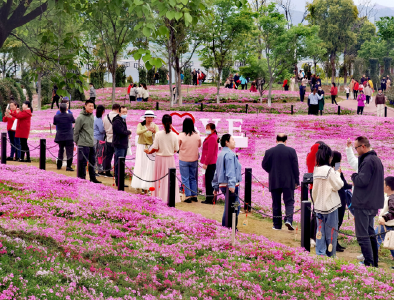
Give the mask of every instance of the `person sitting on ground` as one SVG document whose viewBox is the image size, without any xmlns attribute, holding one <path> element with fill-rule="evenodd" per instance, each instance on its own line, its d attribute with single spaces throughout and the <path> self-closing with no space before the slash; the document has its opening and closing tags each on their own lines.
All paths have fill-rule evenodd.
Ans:
<svg viewBox="0 0 394 300">
<path fill-rule="evenodd" d="M 389 176 L 385 178 L 384 191 L 387 195 L 385 198 L 384 206 L 379 215 L 379 226 L 376 227 L 375 232 L 376 234 L 381 233 L 381 234 L 377 236 L 378 250 L 385 238 L 385 233 L 383 232 L 394 230 L 394 176 Z M 393 258 L 394 258 L 394 250 L 389 250 Z M 394 270 L 394 266 L 390 268 Z"/>
<path fill-rule="evenodd" d="M 53 124 L 56 125 L 56 133 L 55 142 L 59 145 L 57 165 L 57 169 L 59 170 L 62 168 L 64 153 L 64 149 L 66 150 L 67 164 L 66 171 L 75 171 L 72 169 L 73 153 L 74 148 L 73 137 L 73 131 L 72 124 L 75 123 L 75 120 L 72 113 L 67 112 L 67 103 L 60 103 L 60 113 L 55 115 L 54 118 Z"/>
</svg>

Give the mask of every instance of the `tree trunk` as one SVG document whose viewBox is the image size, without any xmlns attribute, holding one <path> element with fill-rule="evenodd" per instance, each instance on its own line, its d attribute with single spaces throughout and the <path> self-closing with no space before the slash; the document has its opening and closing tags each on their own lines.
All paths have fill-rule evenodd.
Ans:
<svg viewBox="0 0 394 300">
<path fill-rule="evenodd" d="M 174 57 L 175 67 L 176 84 L 177 90 L 177 94 L 179 98 L 178 101 L 179 105 L 182 105 L 182 96 L 181 83 L 181 79 L 180 72 L 181 74 L 180 62 L 179 58 L 176 54 Z"/>
<path fill-rule="evenodd" d="M 335 83 L 336 70 L 335 65 L 335 60 L 336 56 L 335 53 L 331 53 L 330 57 L 330 61 L 332 70 L 331 79 L 331 83 Z"/>
<path fill-rule="evenodd" d="M 38 90 L 37 97 L 37 110 L 41 110 L 41 80 L 42 76 L 41 72 L 38 73 L 37 88 L 37 92 Z"/>
<path fill-rule="evenodd" d="M 222 70 L 221 68 L 218 68 L 218 74 L 217 89 L 217 104 L 220 104 L 220 81 Z"/>
<path fill-rule="evenodd" d="M 168 81 L 170 93 L 170 107 L 173 107 L 173 94 L 172 81 L 172 77 L 171 62 L 172 64 L 171 57 L 171 41 L 170 43 L 171 37 L 168 42 L 168 61 L 169 71 L 168 69 L 169 75 L 169 79 Z M 171 34 L 172 36 L 172 31 Z"/>
<path fill-rule="evenodd" d="M 111 71 L 112 77 L 112 106 L 115 102 L 115 98 L 116 82 L 116 72 L 117 60 L 117 56 L 118 55 L 114 54 L 113 60 L 112 73 Z"/>
<path fill-rule="evenodd" d="M 272 76 L 270 77 L 269 88 L 268 96 L 267 103 L 268 101 L 268 106 L 271 107 L 272 103 L 271 98 L 272 86 L 273 82 L 273 78 Z"/>
</svg>

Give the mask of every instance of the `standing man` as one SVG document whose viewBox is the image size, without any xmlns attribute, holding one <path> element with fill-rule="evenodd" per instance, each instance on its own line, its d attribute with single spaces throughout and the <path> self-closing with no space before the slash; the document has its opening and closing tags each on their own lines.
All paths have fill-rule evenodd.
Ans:
<svg viewBox="0 0 394 300">
<path fill-rule="evenodd" d="M 198 75 L 196 70 L 194 69 L 192 73 L 192 75 L 193 85 L 197 85 L 197 77 Z"/>
<path fill-rule="evenodd" d="M 115 151 L 115 163 L 114 161 L 115 167 L 115 181 L 117 187 L 118 185 L 118 157 L 126 157 L 129 142 L 129 138 L 131 134 L 131 131 L 127 130 L 126 118 L 127 116 L 127 109 L 125 106 L 121 106 L 120 109 L 120 114 L 119 114 L 113 118 L 113 144 Z M 124 187 L 128 187 L 126 184 Z"/>
<path fill-rule="evenodd" d="M 313 90 L 313 93 L 309 94 L 308 99 L 308 115 L 318 115 L 319 105 L 319 100 L 321 100 L 324 96 L 324 94 L 319 95 L 318 93 L 317 95 L 317 90 L 315 87 Z"/>
<path fill-rule="evenodd" d="M 156 71 L 156 73 L 154 75 L 155 84 L 159 84 L 159 82 L 160 76 L 158 71 Z"/>
<path fill-rule="evenodd" d="M 299 185 L 299 171 L 298 160 L 296 152 L 293 148 L 286 146 L 287 136 L 282 133 L 277 135 L 276 140 L 277 146 L 267 150 L 265 153 L 262 163 L 263 168 L 269 175 L 269 190 L 272 194 L 273 208 L 273 215 L 277 217 L 273 217 L 273 230 L 280 230 L 282 226 L 281 196 L 283 192 L 283 199 L 285 206 L 286 217 L 284 218 L 285 224 L 289 230 L 294 230 L 292 225 L 294 209 L 294 191 Z"/>
<path fill-rule="evenodd" d="M 364 74 L 361 79 L 360 81 L 362 85 L 363 83 L 364 85 L 364 81 L 367 81 L 366 75 Z"/>
<path fill-rule="evenodd" d="M 62 166 L 63 162 L 64 153 L 64 149 L 66 150 L 67 164 L 66 171 L 75 171 L 72 169 L 73 153 L 74 148 L 73 139 L 73 131 L 72 124 L 75 123 L 75 120 L 72 113 L 68 113 L 68 103 L 60 103 L 60 111 L 54 117 L 54 121 L 53 123 L 56 127 L 56 132 L 55 143 L 58 143 L 59 147 L 57 165 L 57 169 L 60 170 Z"/>
<path fill-rule="evenodd" d="M 377 117 L 384 117 L 384 109 L 386 101 L 386 97 L 385 96 L 382 92 L 382 89 L 380 89 L 379 88 L 378 93 L 375 97 L 375 103 L 377 110 Z"/>
<path fill-rule="evenodd" d="M 93 114 L 94 108 L 94 104 L 92 100 L 86 100 L 85 105 L 76 120 L 74 130 L 74 141 L 78 147 L 78 169 L 77 173 L 79 178 L 86 179 L 86 165 L 89 160 L 89 166 L 88 166 L 90 181 L 96 183 L 102 183 L 96 179 L 94 167 L 95 163 L 95 154 L 93 138 L 94 132 L 94 119 Z"/>
<path fill-rule="evenodd" d="M 384 93 L 385 92 L 387 85 L 386 87 L 387 80 L 386 82 L 386 77 L 384 76 L 381 81 L 381 89 Z"/>
<path fill-rule="evenodd" d="M 105 176 L 108 177 L 113 177 L 110 170 L 112 169 L 111 166 L 111 162 L 113 158 L 114 154 L 113 137 L 113 119 L 119 114 L 120 108 L 120 104 L 116 103 L 112 105 L 112 111 L 103 118 L 103 122 L 104 128 L 106 132 L 106 140 L 105 153 L 105 157 L 103 165 L 103 169 L 105 170 Z"/>
<path fill-rule="evenodd" d="M 94 105 L 94 109 L 96 109 L 95 98 L 96 100 L 96 91 L 93 85 L 93 83 L 89 83 L 90 87 L 89 94 L 90 92 L 90 99 L 88 99 L 92 101 Z"/>
<path fill-rule="evenodd" d="M 306 91 L 306 87 L 304 81 L 303 81 L 299 87 L 300 98 L 301 102 L 304 102 L 304 99 Z"/>
<path fill-rule="evenodd" d="M 374 227 L 374 217 L 378 214 L 378 210 L 384 207 L 384 169 L 382 164 L 375 151 L 371 150 L 369 141 L 365 136 L 360 136 L 355 140 L 354 147 L 359 155 L 358 162 L 358 173 L 353 173 L 351 177 L 354 185 L 354 191 L 352 199 L 352 207 L 354 208 L 355 226 L 355 231 L 357 236 L 357 240 L 361 248 L 362 253 L 364 257 L 364 262 L 365 266 L 369 266 L 378 267 L 378 246 L 376 237 L 367 237 L 375 234 Z"/>
</svg>

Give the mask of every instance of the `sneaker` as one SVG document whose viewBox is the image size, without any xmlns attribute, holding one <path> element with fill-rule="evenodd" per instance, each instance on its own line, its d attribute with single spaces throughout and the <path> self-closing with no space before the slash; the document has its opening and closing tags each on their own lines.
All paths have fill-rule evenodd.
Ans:
<svg viewBox="0 0 394 300">
<path fill-rule="evenodd" d="M 276 228 L 274 227 L 271 229 L 276 230 L 281 230 L 281 228 Z"/>
<path fill-rule="evenodd" d="M 192 203 L 192 202 L 191 198 L 189 198 L 184 201 L 184 202 L 188 203 Z"/>
<path fill-rule="evenodd" d="M 192 197 L 191 200 L 195 202 L 199 202 L 198 201 L 197 197 Z"/>
<path fill-rule="evenodd" d="M 310 239 L 310 247 L 313 248 L 316 246 L 316 242 L 312 239 Z"/>
<path fill-rule="evenodd" d="M 362 253 L 361 255 L 357 256 L 357 260 L 362 261 L 364 260 L 364 257 Z"/>
<path fill-rule="evenodd" d="M 14 159 L 12 157 L 8 157 L 7 156 L 6 161 L 13 161 Z"/>
<path fill-rule="evenodd" d="M 96 179 L 92 180 L 91 181 L 91 182 L 96 183 L 103 183 L 101 182 Z"/>
<path fill-rule="evenodd" d="M 20 158 L 18 161 L 21 162 L 27 162 L 25 160 Z"/>
<path fill-rule="evenodd" d="M 70 171 L 73 172 L 75 170 L 70 167 L 68 167 L 67 166 L 66 171 Z"/>
<path fill-rule="evenodd" d="M 286 221 L 285 224 L 288 228 L 288 230 L 293 231 L 294 231 L 294 228 L 290 222 Z"/>
</svg>

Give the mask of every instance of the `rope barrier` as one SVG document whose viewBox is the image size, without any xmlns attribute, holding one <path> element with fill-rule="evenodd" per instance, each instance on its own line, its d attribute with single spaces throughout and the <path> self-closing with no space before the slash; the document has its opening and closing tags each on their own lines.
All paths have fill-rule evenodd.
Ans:
<svg viewBox="0 0 394 300">
<path fill-rule="evenodd" d="M 169 175 L 169 173 L 166 174 L 162 177 L 158 179 L 152 181 L 143 179 L 136 175 L 135 174 L 130 168 L 126 166 L 127 169 L 129 170 L 131 174 L 142 181 L 151 183 L 154 182 L 159 181 Z"/>
</svg>

